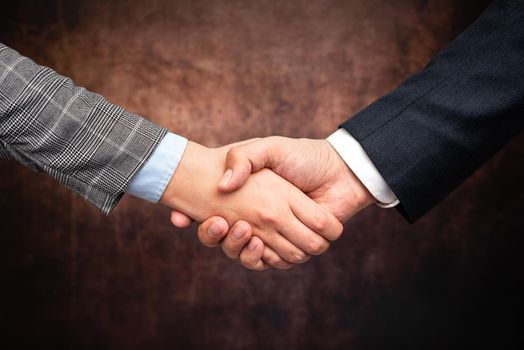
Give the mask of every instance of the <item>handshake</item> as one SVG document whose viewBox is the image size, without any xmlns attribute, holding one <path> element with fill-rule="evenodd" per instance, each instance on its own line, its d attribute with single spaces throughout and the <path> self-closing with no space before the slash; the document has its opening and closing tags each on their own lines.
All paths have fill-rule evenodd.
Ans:
<svg viewBox="0 0 524 350">
<path fill-rule="evenodd" d="M 254 139 L 218 148 L 208 148 L 190 141 L 175 172 L 161 197 L 160 202 L 172 208 L 171 222 L 178 227 L 186 227 L 194 220 L 202 222 L 198 230 L 199 240 L 207 246 L 221 245 L 225 254 L 232 259 L 239 258 L 243 265 L 254 270 L 264 270 L 269 268 L 288 269 L 326 251 L 331 242 L 339 238 L 343 230 L 342 224 L 357 212 L 373 203 L 374 199 L 327 140 L 295 139 L 274 136 L 261 139 Z"/>
<path fill-rule="evenodd" d="M 199 238 L 207 246 L 221 245 L 227 257 L 238 258 L 248 268 L 262 270 L 271 267 L 287 269 L 325 251 L 342 233 L 342 223 L 375 201 L 381 206 L 390 207 L 401 204 L 400 213 L 413 223 L 436 205 L 523 129 L 524 121 L 524 44 L 524 1 L 495 1 L 483 15 L 448 47 L 435 56 L 424 69 L 347 121 L 326 140 L 293 139 L 278 137 L 251 140 L 215 149 L 207 148 L 192 142 L 166 141 L 165 129 L 108 102 L 101 96 L 74 85 L 72 81 L 45 67 L 40 66 L 0 42 L 0 157 L 16 160 L 35 170 L 46 172 L 96 206 L 106 215 L 113 209 L 124 192 L 154 202 L 160 201 L 174 210 L 170 219 L 176 227 L 185 227 L 195 220 L 200 221 Z"/>
</svg>

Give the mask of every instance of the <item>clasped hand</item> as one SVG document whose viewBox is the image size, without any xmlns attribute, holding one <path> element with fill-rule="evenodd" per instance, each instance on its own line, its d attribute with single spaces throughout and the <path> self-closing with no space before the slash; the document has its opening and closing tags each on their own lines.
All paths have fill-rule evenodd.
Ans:
<svg viewBox="0 0 524 350">
<path fill-rule="evenodd" d="M 175 226 L 186 227 L 194 220 L 203 222 L 199 227 L 198 235 L 202 243 L 208 246 L 221 245 L 225 254 L 234 259 L 239 258 L 246 267 L 256 270 L 264 270 L 271 267 L 287 269 L 327 250 L 331 241 L 338 239 L 343 231 L 342 224 L 357 212 L 373 202 L 373 198 L 326 140 L 292 139 L 281 137 L 262 138 L 217 148 L 208 148 L 190 141 L 179 164 L 160 201 L 173 209 L 171 220 Z"/>
</svg>

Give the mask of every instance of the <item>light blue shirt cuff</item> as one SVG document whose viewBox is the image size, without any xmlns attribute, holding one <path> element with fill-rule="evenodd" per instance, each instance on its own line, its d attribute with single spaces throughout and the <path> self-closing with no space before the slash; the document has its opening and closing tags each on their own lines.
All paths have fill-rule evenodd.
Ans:
<svg viewBox="0 0 524 350">
<path fill-rule="evenodd" d="M 181 159 L 187 144 L 187 139 L 172 133 L 168 133 L 162 140 L 138 173 L 134 176 L 129 185 L 125 191 L 126 193 L 153 203 L 157 203 L 160 199 L 163 193 L 176 169 Z"/>
</svg>

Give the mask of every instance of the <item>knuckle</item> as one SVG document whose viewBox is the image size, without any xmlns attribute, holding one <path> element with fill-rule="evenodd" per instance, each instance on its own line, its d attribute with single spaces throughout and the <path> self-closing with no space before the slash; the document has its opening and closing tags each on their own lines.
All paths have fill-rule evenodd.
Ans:
<svg viewBox="0 0 524 350">
<path fill-rule="evenodd" d="M 278 269 L 289 269 L 294 266 L 284 260 L 279 256 L 275 254 L 271 254 L 263 257 L 264 261 L 269 265 Z"/>
<path fill-rule="evenodd" d="M 234 161 L 240 158 L 240 154 L 241 152 L 240 148 L 236 147 L 232 147 L 227 153 L 227 157 L 229 159 L 227 160 Z"/>
<path fill-rule="evenodd" d="M 266 210 L 260 211 L 259 214 L 260 219 L 266 224 L 271 225 L 273 225 L 277 223 L 278 219 L 277 214 L 271 211 L 266 208 Z"/>
<path fill-rule="evenodd" d="M 264 268 L 263 264 L 251 263 L 243 263 L 244 267 L 245 267 L 251 270 L 256 271 L 262 271 Z"/>
<path fill-rule="evenodd" d="M 242 252 L 240 255 L 239 259 L 242 265 L 247 268 L 250 269 L 254 269 L 257 265 L 258 259 L 253 258 L 253 257 L 246 254 L 244 253 L 246 252 Z"/>
<path fill-rule="evenodd" d="M 230 247 L 224 242 L 221 246 L 222 248 L 223 253 L 229 258 L 232 259 L 238 259 L 240 254 Z"/>
<path fill-rule="evenodd" d="M 294 265 L 287 263 L 283 262 L 285 263 L 283 263 L 284 265 L 277 267 L 280 269 L 284 270 L 288 270 L 292 269 L 295 265 Z"/>
<path fill-rule="evenodd" d="M 342 234 L 344 230 L 344 226 L 340 223 L 337 224 L 337 229 L 335 230 L 335 234 L 333 240 L 335 240 L 339 238 Z"/>
<path fill-rule="evenodd" d="M 265 262 L 271 265 L 278 265 L 282 260 L 281 258 L 275 255 L 270 255 L 268 256 L 264 256 L 264 258 Z"/>
<path fill-rule="evenodd" d="M 269 264 L 278 269 L 285 270 L 291 269 L 294 265 L 286 262 L 281 259 L 279 259 L 279 261 L 275 263 L 271 264 Z"/>
<path fill-rule="evenodd" d="M 293 253 L 292 253 L 290 257 L 289 258 L 289 262 L 293 264 L 300 264 L 305 262 L 306 261 L 307 261 L 308 256 L 305 252 L 301 251 L 297 251 Z"/>
<path fill-rule="evenodd" d="M 320 213 L 316 215 L 314 221 L 314 227 L 317 232 L 320 231 L 324 230 L 328 225 L 329 224 L 329 220 L 326 214 L 322 213 Z"/>
<path fill-rule="evenodd" d="M 329 234 L 324 237 L 330 241 L 334 241 L 340 238 L 344 230 L 344 226 L 339 222 L 337 222 L 336 228 L 335 228 L 332 230 L 330 230 Z"/>
<path fill-rule="evenodd" d="M 307 252 L 312 255 L 318 255 L 324 252 L 329 246 L 329 245 L 326 241 L 319 239 L 315 239 L 308 242 Z"/>
</svg>

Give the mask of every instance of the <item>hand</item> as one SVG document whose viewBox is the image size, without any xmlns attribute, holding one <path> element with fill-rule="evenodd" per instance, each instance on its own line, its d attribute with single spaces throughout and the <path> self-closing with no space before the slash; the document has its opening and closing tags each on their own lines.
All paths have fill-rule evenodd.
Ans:
<svg viewBox="0 0 524 350">
<path fill-rule="evenodd" d="M 314 202 L 294 186 L 269 170 L 263 170 L 249 177 L 241 189 L 228 194 L 217 191 L 217 185 L 223 172 L 228 147 L 210 149 L 189 141 L 181 161 L 162 197 L 160 202 L 197 220 L 203 220 L 215 215 L 225 218 L 228 225 L 243 219 L 250 223 L 254 236 L 260 238 L 260 245 L 265 245 L 264 252 L 272 262 L 284 267 L 306 261 L 310 254 L 320 254 L 328 248 L 329 244 L 328 240 L 336 239 L 342 231 L 342 225 L 331 213 Z M 262 269 L 268 267 L 260 260 L 253 268 Z M 259 247 L 256 239 L 255 248 Z"/>
<path fill-rule="evenodd" d="M 374 199 L 365 187 L 358 179 L 327 140 L 297 139 L 273 136 L 264 139 L 260 139 L 253 142 L 231 147 L 228 152 L 226 159 L 226 170 L 219 184 L 219 190 L 225 192 L 231 192 L 241 187 L 252 173 L 265 168 L 269 168 L 292 183 L 311 198 L 334 214 L 341 222 L 345 222 L 358 212 L 373 203 Z"/>
<path fill-rule="evenodd" d="M 344 222 L 359 211 L 373 203 L 373 197 L 356 177 L 338 154 L 326 140 L 294 139 L 279 137 L 268 137 L 232 147 L 227 154 L 226 163 L 227 169 L 219 185 L 219 189 L 224 192 L 234 191 L 244 183 L 250 174 L 266 167 L 272 170 L 292 183 L 321 205 L 331 211 L 340 221 Z M 222 231 L 218 234 L 213 236 L 203 233 L 198 236 L 205 245 L 213 245 L 218 243 L 226 233 L 226 225 L 222 221 Z M 241 257 L 242 264 L 250 268 L 255 260 L 262 255 L 259 249 L 250 253 L 243 250 Z M 239 256 L 241 249 L 236 246 L 232 246 L 227 236 L 222 245 L 224 251 L 228 251 L 228 256 Z M 177 226 L 183 222 L 183 216 L 175 211 L 172 215 L 172 222 Z M 211 221 L 220 222 L 220 218 L 214 217 Z M 202 226 L 209 227 L 210 222 L 205 222 Z"/>
<path fill-rule="evenodd" d="M 198 227 L 198 237 L 203 244 L 209 247 L 214 247 L 220 244 L 224 253 L 229 257 L 233 259 L 240 258 L 244 265 L 252 269 L 258 270 L 261 263 L 263 263 L 260 258 L 263 254 L 265 248 L 263 243 L 258 237 L 252 236 L 252 230 L 251 225 L 243 220 L 236 222 L 230 230 L 227 222 L 224 218 L 218 217 L 211 217 Z M 271 265 L 281 269 L 287 269 L 294 265 L 282 261 L 272 261 L 270 257 L 267 262 Z M 173 211 L 172 222 L 174 217 L 185 217 L 188 226 L 192 220 L 188 218 L 183 214 Z M 244 249 L 247 243 L 250 244 Z"/>
</svg>

